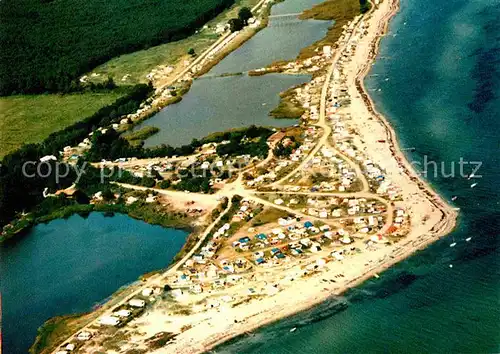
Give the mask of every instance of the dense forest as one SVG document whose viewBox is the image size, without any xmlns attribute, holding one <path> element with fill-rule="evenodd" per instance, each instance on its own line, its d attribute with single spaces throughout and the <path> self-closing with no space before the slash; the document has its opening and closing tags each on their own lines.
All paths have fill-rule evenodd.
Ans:
<svg viewBox="0 0 500 354">
<path fill-rule="evenodd" d="M 100 64 L 118 55 L 146 48 L 186 37 L 223 10 L 233 4 L 235 0 L 116 0 L 110 1 L 88 0 L 2 0 L 0 6 L 0 95 L 8 95 L 16 93 L 67 92 L 79 89 L 78 77 Z"/>
</svg>

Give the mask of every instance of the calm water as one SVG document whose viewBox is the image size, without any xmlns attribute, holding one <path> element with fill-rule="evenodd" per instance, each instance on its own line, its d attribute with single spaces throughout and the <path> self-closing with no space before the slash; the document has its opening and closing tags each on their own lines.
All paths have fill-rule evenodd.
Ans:
<svg viewBox="0 0 500 354">
<path fill-rule="evenodd" d="M 276 107 L 279 102 L 279 93 L 293 86 L 309 81 L 310 76 L 269 75 L 258 77 L 241 76 L 213 77 L 221 74 L 242 72 L 263 67 L 277 60 L 294 59 L 302 48 L 324 37 L 332 21 L 299 20 L 296 15 L 282 17 L 270 18 L 269 25 L 229 55 L 200 79 L 195 80 L 190 90 L 183 98 L 182 102 L 167 107 L 135 129 L 147 126 L 155 126 L 161 128 L 160 132 L 146 140 L 145 146 L 153 146 L 163 144 L 178 146 L 189 143 L 194 138 L 201 138 L 213 132 L 252 125 L 257 125 L 282 127 L 296 124 L 296 120 L 277 120 L 268 115 L 269 111 Z M 272 7 L 271 15 L 296 14 L 322 1 L 320 0 L 287 0 Z"/>
<path fill-rule="evenodd" d="M 50 318 L 54 316 L 87 311 L 124 285 L 137 280 L 139 276 L 150 271 L 167 267 L 184 243 L 188 232 L 150 225 L 121 214 L 110 217 L 106 217 L 99 213 L 91 213 L 86 219 L 76 215 L 64 220 L 58 220 L 36 226 L 28 235 L 0 247 L 0 291 L 2 295 L 4 352 L 9 354 L 26 353 L 35 339 L 37 328 Z"/>
<path fill-rule="evenodd" d="M 145 146 L 153 146 L 165 143 L 174 146 L 179 146 L 190 143 L 193 138 L 201 138 L 213 132 L 248 126 L 253 124 L 264 126 L 289 126 L 296 123 L 296 120 L 284 119 L 275 119 L 268 115 L 269 111 L 279 104 L 279 93 L 293 86 L 309 81 L 310 77 L 306 75 L 297 76 L 274 74 L 256 77 L 238 76 L 201 79 L 195 81 L 188 93 L 184 95 L 180 103 L 169 106 L 145 122 L 136 129 L 149 125 L 160 127 L 160 132 L 146 140 Z"/>
<path fill-rule="evenodd" d="M 434 178 L 434 168 L 429 164 L 427 179 L 447 198 L 457 194 L 456 206 L 461 208 L 459 226 L 451 235 L 382 274 L 380 280 L 372 280 L 321 307 L 282 321 L 218 349 L 217 353 L 364 353 L 368 352 L 443 353 L 487 353 L 500 352 L 500 267 L 499 256 L 500 213 L 499 162 L 500 132 L 500 8 L 497 2 L 489 0 L 402 0 L 402 10 L 391 23 L 390 33 L 382 42 L 380 57 L 366 81 L 380 111 L 385 114 L 396 128 L 403 147 L 415 147 L 418 151 L 408 156 L 409 160 L 424 162 L 424 158 L 437 163 L 438 176 Z M 483 178 L 468 180 L 459 176 L 460 156 L 465 161 L 482 161 L 482 166 L 476 174 Z M 442 178 L 441 162 L 445 162 L 444 172 L 451 175 L 451 164 L 455 161 L 456 177 Z M 298 326 L 296 333 L 289 333 L 289 328 Z M 478 182 L 478 186 L 471 190 L 470 183 Z M 449 244 L 456 241 L 458 246 L 450 249 Z M 463 172 L 470 173 L 470 168 L 466 165 Z M 473 237 L 469 243 L 463 240 L 468 237 Z"/>
</svg>

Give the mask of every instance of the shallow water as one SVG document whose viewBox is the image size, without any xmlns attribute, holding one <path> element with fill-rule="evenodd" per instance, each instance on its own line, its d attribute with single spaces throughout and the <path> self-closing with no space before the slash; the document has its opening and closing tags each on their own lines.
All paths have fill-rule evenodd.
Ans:
<svg viewBox="0 0 500 354">
<path fill-rule="evenodd" d="M 138 279 L 141 274 L 167 267 L 184 244 L 187 236 L 187 231 L 171 229 L 150 225 L 121 214 L 109 218 L 100 213 L 92 213 L 86 218 L 75 215 L 65 220 L 60 219 L 36 226 L 25 236 L 0 246 L 0 291 L 2 295 L 2 314 L 3 346 L 4 352 L 9 354 L 26 353 L 36 337 L 37 328 L 51 317 L 87 311 L 123 286 Z"/>
<path fill-rule="evenodd" d="M 428 161 L 427 178 L 447 199 L 458 195 L 454 205 L 461 208 L 458 228 L 453 233 L 382 274 L 379 280 L 374 279 L 349 292 L 342 298 L 333 300 L 347 304 L 347 308 L 319 321 L 316 313 L 309 311 L 256 331 L 254 335 L 245 337 L 217 349 L 217 353 L 343 353 L 390 352 L 421 353 L 483 353 L 500 351 L 500 266 L 499 262 L 500 206 L 500 164 L 498 153 L 500 146 L 500 41 L 500 8 L 496 2 L 489 0 L 422 0 L 416 1 L 402 0 L 401 12 L 391 21 L 390 32 L 382 41 L 379 58 L 365 82 L 379 109 L 394 126 L 403 147 L 416 147 L 416 153 L 407 153 L 410 161 L 421 162 L 422 169 Z M 483 164 L 475 176 L 480 178 L 468 180 L 460 176 L 459 166 L 460 158 L 467 162 L 479 161 Z M 470 164 L 464 166 L 464 174 L 470 174 L 472 170 Z M 452 165 L 455 165 L 455 177 L 444 177 L 452 173 Z M 296 332 L 288 333 L 293 326 L 299 326 Z M 435 171 L 432 160 L 437 163 L 437 177 Z M 449 248 L 451 242 L 457 242 L 456 247 Z M 469 188 L 476 181 L 477 187 Z"/>
</svg>

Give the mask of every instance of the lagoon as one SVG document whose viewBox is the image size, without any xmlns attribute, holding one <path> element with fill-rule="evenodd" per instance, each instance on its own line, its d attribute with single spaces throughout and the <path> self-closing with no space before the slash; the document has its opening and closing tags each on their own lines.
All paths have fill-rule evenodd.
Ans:
<svg viewBox="0 0 500 354">
<path fill-rule="evenodd" d="M 252 125 L 283 127 L 297 124 L 297 120 L 283 119 L 275 119 L 268 114 L 279 104 L 279 93 L 291 87 L 310 81 L 310 75 L 290 75 L 272 74 L 256 77 L 247 76 L 247 71 L 268 65 L 277 60 L 290 60 L 295 58 L 303 48 L 324 37 L 332 21 L 299 20 L 296 14 L 322 1 L 320 0 L 287 0 L 274 6 L 271 11 L 271 15 L 295 14 L 290 16 L 270 18 L 268 26 L 260 31 L 210 70 L 207 74 L 194 81 L 189 91 L 179 103 L 168 106 L 152 117 L 136 127 L 136 131 L 145 126 L 157 126 L 161 131 L 145 140 L 145 146 L 149 147 L 164 144 L 179 146 L 190 143 L 193 138 L 201 138 L 215 132 Z M 242 75 L 221 77 L 220 74 L 244 73 Z"/>
<path fill-rule="evenodd" d="M 188 232 L 181 230 L 163 228 L 139 221 L 122 214 L 107 217 L 101 213 L 93 212 L 85 218 L 78 215 L 35 226 L 27 235 L 0 245 L 0 291 L 2 295 L 2 312 L 3 350 L 8 354 L 26 353 L 36 337 L 37 328 L 51 317 L 88 311 L 111 295 L 121 287 L 137 280 L 140 275 L 155 270 L 166 268 L 185 243 Z"/>
</svg>

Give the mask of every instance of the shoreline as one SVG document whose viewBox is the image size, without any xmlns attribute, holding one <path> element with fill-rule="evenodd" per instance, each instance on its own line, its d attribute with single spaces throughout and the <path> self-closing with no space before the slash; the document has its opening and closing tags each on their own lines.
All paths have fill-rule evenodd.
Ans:
<svg viewBox="0 0 500 354">
<path fill-rule="evenodd" d="M 384 16 L 383 26 L 378 28 L 375 41 L 371 45 L 371 55 L 365 63 L 364 69 L 356 74 L 356 89 L 362 96 L 367 108 L 383 125 L 389 138 L 388 143 L 395 159 L 404 169 L 404 173 L 413 181 L 418 180 L 417 187 L 426 194 L 430 202 L 437 207 L 441 214 L 441 218 L 438 223 L 433 226 L 429 235 L 419 242 L 411 241 L 411 246 L 395 257 L 375 266 L 360 276 L 349 281 L 340 289 L 335 292 L 327 294 L 320 294 L 310 302 L 297 304 L 293 309 L 272 315 L 253 324 L 249 324 L 239 331 L 234 333 L 224 334 L 205 344 L 202 351 L 186 351 L 186 353 L 194 353 L 210 351 L 216 347 L 247 333 L 280 320 L 310 309 L 326 301 L 330 298 L 338 296 L 389 268 L 419 251 L 424 249 L 430 244 L 452 232 L 456 225 L 457 214 L 447 202 L 432 188 L 430 184 L 417 175 L 401 150 L 394 130 L 386 118 L 375 109 L 374 103 L 365 88 L 363 79 L 367 76 L 379 50 L 381 38 L 387 33 L 390 21 L 400 10 L 400 0 L 384 0 L 391 2 L 391 11 Z M 366 15 L 371 15 L 375 8 L 372 4 L 372 8 Z"/>
<path fill-rule="evenodd" d="M 240 306 L 237 308 L 238 318 L 245 318 L 228 327 L 224 327 L 224 323 L 215 324 L 218 330 L 210 336 L 210 332 L 203 332 L 204 323 L 200 323 L 200 328 L 193 327 L 194 331 L 198 330 L 196 337 L 182 336 L 183 330 L 178 336 L 187 337 L 193 342 L 187 342 L 184 338 L 154 352 L 162 353 L 174 351 L 178 353 L 196 353 L 208 351 L 227 341 L 263 326 L 309 309 L 325 301 L 332 296 L 337 296 L 369 279 L 379 272 L 383 271 L 452 231 L 455 226 L 457 214 L 445 200 L 434 190 L 430 184 L 417 175 L 401 150 L 399 146 L 395 131 L 384 116 L 377 112 L 373 101 L 365 89 L 363 81 L 370 69 L 378 52 L 381 38 L 387 33 L 389 22 L 399 11 L 399 0 L 384 0 L 383 6 L 390 2 L 388 11 L 381 17 L 377 27 L 370 28 L 375 37 L 369 44 L 370 54 L 363 63 L 363 67 L 355 75 L 354 83 L 357 94 L 361 95 L 365 107 L 376 122 L 381 122 L 388 140 L 383 145 L 389 149 L 393 158 L 402 172 L 436 210 L 440 212 L 440 219 L 433 224 L 431 229 L 415 238 L 404 241 L 404 245 L 390 253 L 385 251 L 383 259 L 358 276 L 351 278 L 339 288 L 332 290 L 324 288 L 321 292 L 312 282 L 318 281 L 317 277 L 301 281 L 303 285 L 311 284 L 310 289 L 304 290 L 305 294 L 301 293 L 302 299 L 297 296 L 293 302 L 293 306 L 278 305 L 274 308 L 264 308 L 259 312 L 250 308 L 247 315 Z M 378 7 L 373 6 L 370 10 L 362 19 L 368 22 Z M 272 298 L 266 298 L 268 306 L 271 302 L 278 303 Z M 289 297 L 293 298 L 293 290 L 290 289 Z M 252 299 L 248 305 L 256 304 Z M 281 293 L 281 297 L 285 296 L 286 290 Z M 217 321 L 216 314 L 211 319 Z M 332 70 L 328 65 L 328 71 Z M 213 327 L 209 322 L 208 326 Z"/>
</svg>

